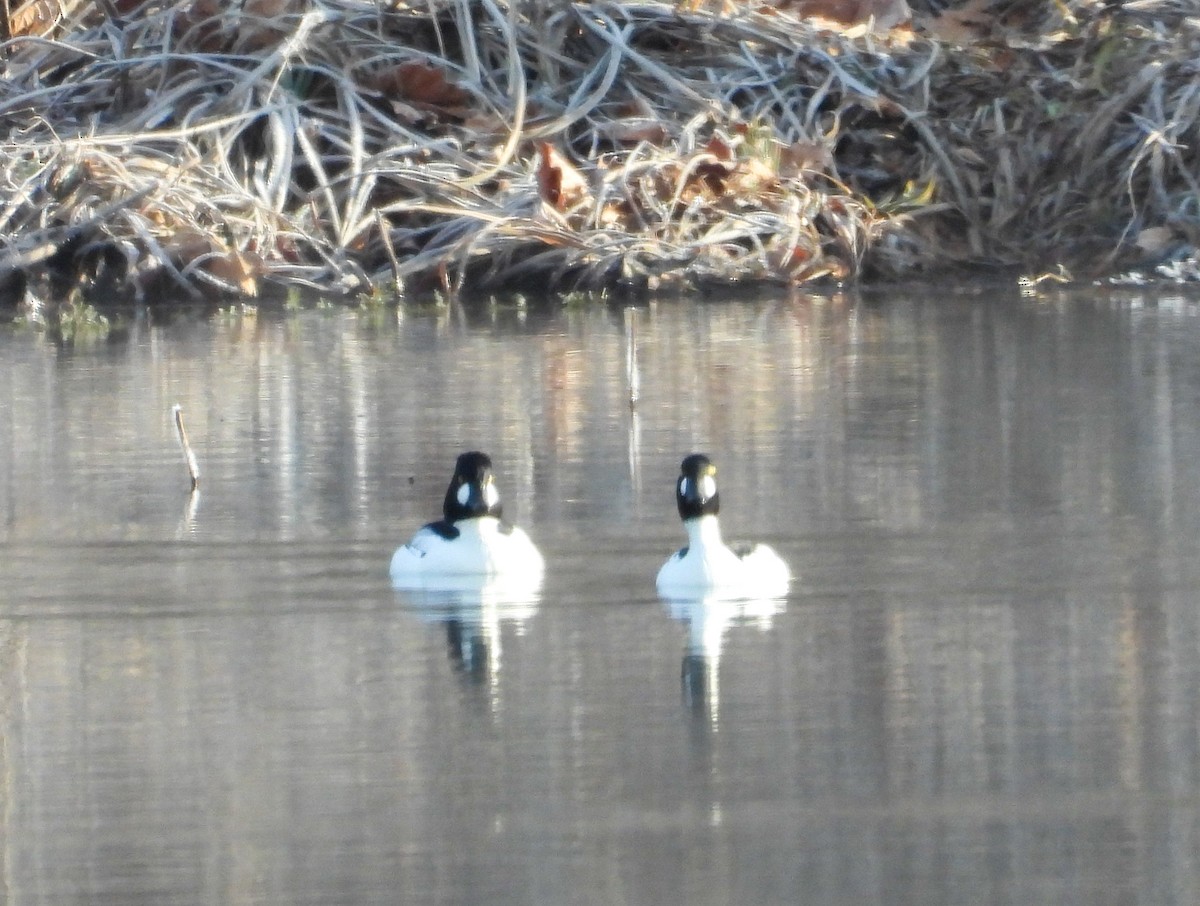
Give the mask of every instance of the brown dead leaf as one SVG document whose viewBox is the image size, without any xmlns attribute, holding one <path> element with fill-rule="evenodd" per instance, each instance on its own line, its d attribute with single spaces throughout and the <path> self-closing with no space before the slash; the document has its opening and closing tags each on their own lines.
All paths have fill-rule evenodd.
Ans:
<svg viewBox="0 0 1200 906">
<path fill-rule="evenodd" d="M 63 18 L 64 11 L 60 0 L 32 0 L 23 4 L 16 5 L 9 17 L 9 29 L 13 37 L 28 36 L 44 36 L 50 33 Z"/>
<path fill-rule="evenodd" d="M 963 46 L 974 44 L 985 38 L 996 25 L 994 15 L 988 11 L 990 0 L 969 0 L 961 6 L 953 9 L 946 9 L 939 15 L 923 22 L 923 30 L 933 38 L 948 44 Z"/>
<path fill-rule="evenodd" d="M 730 179 L 739 168 L 733 145 L 722 137 L 714 135 L 709 140 L 688 173 L 686 181 L 680 192 L 681 199 L 690 201 L 698 195 L 721 196 L 727 193 Z"/>
<path fill-rule="evenodd" d="M 779 174 L 781 178 L 792 178 L 807 172 L 812 173 L 828 172 L 832 170 L 834 161 L 830 149 L 823 144 L 816 142 L 799 141 L 781 147 L 779 151 Z"/>
<path fill-rule="evenodd" d="M 246 296 L 256 296 L 258 292 L 258 281 L 264 270 L 264 264 L 258 253 L 241 251 L 227 247 L 217 239 L 200 231 L 192 230 L 180 230 L 163 247 L 175 265 L 182 269 L 192 266 L 203 270 Z"/>
<path fill-rule="evenodd" d="M 886 31 L 909 22 L 912 16 L 907 0 L 784 0 L 779 5 L 802 18 L 819 19 L 843 28 L 873 24 L 875 31 Z"/>
<path fill-rule="evenodd" d="M 813 248 L 801 245 L 783 245 L 767 250 L 767 263 L 777 272 L 789 275 L 799 271 L 808 266 L 814 255 Z"/>
<path fill-rule="evenodd" d="M 373 87 L 389 97 L 397 97 L 414 104 L 421 104 L 440 108 L 464 106 L 471 96 L 461 88 L 449 81 L 442 69 L 424 62 L 411 61 L 398 64 L 375 74 L 370 82 Z"/>
<path fill-rule="evenodd" d="M 733 146 L 720 136 L 713 135 L 705 145 L 704 152 L 710 155 L 718 161 L 724 163 L 733 161 L 735 156 Z"/>
<path fill-rule="evenodd" d="M 234 248 L 220 253 L 216 253 L 203 262 L 202 267 L 213 276 L 237 290 L 245 296 L 254 297 L 258 296 L 258 279 L 262 271 L 262 263 L 257 255 L 240 252 Z"/>
<path fill-rule="evenodd" d="M 538 147 L 538 159 L 537 180 L 540 198 L 560 212 L 573 207 L 589 195 L 588 182 L 581 172 L 560 152 L 547 142 L 539 142 Z"/>
<path fill-rule="evenodd" d="M 294 28 L 294 22 L 291 17 L 303 13 L 307 0 L 245 0 L 239 20 L 238 46 L 243 50 L 257 51 L 281 43 Z"/>
</svg>

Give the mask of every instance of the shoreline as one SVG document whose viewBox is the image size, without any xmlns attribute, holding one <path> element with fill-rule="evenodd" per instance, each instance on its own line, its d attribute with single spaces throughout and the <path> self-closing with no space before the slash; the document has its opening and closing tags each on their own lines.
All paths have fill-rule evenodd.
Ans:
<svg viewBox="0 0 1200 906">
<path fill-rule="evenodd" d="M 671 291 L 707 283 L 795 287 L 926 278 L 944 271 L 983 269 L 1085 281 L 1163 262 L 1192 278 L 1200 234 L 1200 23 L 1172 0 L 1139 5 L 1137 14 L 1078 0 L 1021 20 L 928 11 L 885 29 L 874 20 L 840 23 L 787 6 L 678 6 L 661 3 L 501 3 L 479 0 L 381 8 L 364 3 L 249 0 L 235 13 L 211 1 L 80 4 L 61 22 L 5 41 L 0 99 L 0 291 L 46 301 L 175 295 L 197 299 L 257 296 L 275 287 L 408 299 L 510 289 Z"/>
</svg>

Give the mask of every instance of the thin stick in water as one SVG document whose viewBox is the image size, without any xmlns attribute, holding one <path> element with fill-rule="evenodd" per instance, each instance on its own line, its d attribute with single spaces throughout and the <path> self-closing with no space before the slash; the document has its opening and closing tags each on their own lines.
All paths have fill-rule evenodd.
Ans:
<svg viewBox="0 0 1200 906">
<path fill-rule="evenodd" d="M 390 262 L 397 295 L 403 295 L 403 280 L 400 273 L 400 266 L 391 237 L 389 227 L 377 207 L 374 212 L 377 228 L 379 232 L 388 258 Z"/>
<path fill-rule="evenodd" d="M 191 482 L 191 490 L 195 491 L 199 486 L 200 474 L 198 464 L 189 442 L 184 424 L 181 405 L 177 404 L 171 408 Z"/>
</svg>

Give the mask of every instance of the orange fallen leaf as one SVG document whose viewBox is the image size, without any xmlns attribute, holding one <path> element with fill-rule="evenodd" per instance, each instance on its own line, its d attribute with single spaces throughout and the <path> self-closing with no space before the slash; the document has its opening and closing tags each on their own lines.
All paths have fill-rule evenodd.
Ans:
<svg viewBox="0 0 1200 906">
<path fill-rule="evenodd" d="M 813 249 L 800 245 L 772 249 L 768 253 L 768 263 L 778 271 L 792 273 L 796 272 L 807 266 L 813 257 Z"/>
<path fill-rule="evenodd" d="M 841 28 L 851 28 L 873 24 L 876 31 L 886 31 L 909 22 L 911 18 L 911 11 L 906 0 L 783 0 L 781 6 L 803 18 L 823 20 Z"/>
<path fill-rule="evenodd" d="M 254 252 L 244 252 L 227 247 L 214 238 L 200 231 L 180 230 L 164 245 L 164 249 L 176 265 L 182 269 L 193 267 L 201 269 L 246 296 L 256 296 L 258 291 L 258 281 L 264 270 L 263 258 Z"/>
<path fill-rule="evenodd" d="M 732 145 L 719 136 L 713 135 L 705 145 L 705 153 L 712 155 L 717 161 L 724 162 L 729 162 L 734 160 L 734 151 Z"/>
<path fill-rule="evenodd" d="M 538 147 L 538 158 L 537 181 L 541 199 L 559 211 L 564 211 L 574 206 L 588 196 L 589 188 L 587 180 L 579 170 L 560 152 L 547 142 L 539 142 Z"/>
<path fill-rule="evenodd" d="M 470 97 L 468 93 L 450 81 L 442 69 L 427 63 L 410 61 L 398 64 L 375 74 L 371 81 L 374 88 L 389 96 L 396 96 L 412 103 L 421 104 L 437 107 L 457 107 L 466 104 Z"/>
<path fill-rule="evenodd" d="M 728 181 L 738 169 L 733 147 L 721 137 L 713 136 L 707 143 L 696 164 L 692 167 L 682 197 L 692 197 L 697 189 L 705 190 L 715 196 L 725 195 Z"/>
<path fill-rule="evenodd" d="M 221 253 L 217 253 L 203 262 L 204 269 L 218 279 L 239 291 L 246 296 L 255 298 L 258 294 L 258 277 L 262 270 L 262 262 L 257 255 L 242 253 L 234 249 Z"/>
<path fill-rule="evenodd" d="M 64 11 L 59 0 L 34 0 L 14 8 L 9 17 L 9 29 L 12 36 L 46 36 L 63 19 Z"/>
</svg>

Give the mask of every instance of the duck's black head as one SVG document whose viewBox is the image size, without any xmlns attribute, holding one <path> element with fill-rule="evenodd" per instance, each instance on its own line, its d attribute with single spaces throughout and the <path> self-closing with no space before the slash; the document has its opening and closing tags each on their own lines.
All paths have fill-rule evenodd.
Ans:
<svg viewBox="0 0 1200 906">
<path fill-rule="evenodd" d="M 719 511 L 719 497 L 715 480 L 716 468 L 704 454 L 693 454 L 686 457 L 681 463 L 681 473 L 676 486 L 677 505 L 681 519 L 686 520 L 707 515 L 717 515 Z"/>
<path fill-rule="evenodd" d="M 455 470 L 446 493 L 443 509 L 444 519 L 449 522 L 485 516 L 502 517 L 502 507 L 492 472 L 492 462 L 489 456 L 482 452 L 472 451 L 460 455 L 457 460 Z"/>
</svg>

